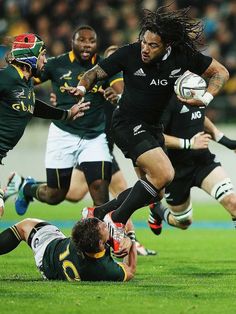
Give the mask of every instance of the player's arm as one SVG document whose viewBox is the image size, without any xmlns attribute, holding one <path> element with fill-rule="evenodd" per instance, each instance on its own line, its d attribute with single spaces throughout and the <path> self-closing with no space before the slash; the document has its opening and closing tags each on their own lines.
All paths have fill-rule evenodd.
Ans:
<svg viewBox="0 0 236 314">
<path fill-rule="evenodd" d="M 211 136 L 210 135 L 203 132 L 200 132 L 196 134 L 190 139 L 188 139 L 180 138 L 176 137 L 165 134 L 164 133 L 165 142 L 165 146 L 170 149 L 206 149 L 208 146 Z"/>
<path fill-rule="evenodd" d="M 36 99 L 35 103 L 35 107 L 34 111 L 33 116 L 46 119 L 63 120 L 74 120 L 79 117 L 81 117 L 84 115 L 84 111 L 88 109 L 89 109 L 89 102 L 81 103 L 80 102 L 71 107 L 69 110 L 62 109 L 51 106 L 42 101 L 38 99 Z"/>
<path fill-rule="evenodd" d="M 205 117 L 204 126 L 205 131 L 211 134 L 212 138 L 217 142 L 223 145 L 232 150 L 236 150 L 236 140 L 232 140 L 225 136 L 223 132 L 222 132 L 213 124 L 209 118 Z"/>
<path fill-rule="evenodd" d="M 128 255 L 124 258 L 123 263 L 120 263 L 124 269 L 126 273 L 126 279 L 124 280 L 128 281 L 132 279 L 133 278 L 136 271 L 137 258 L 137 254 L 135 242 L 133 241 L 132 240 L 132 244 Z"/>
<path fill-rule="evenodd" d="M 63 90 L 67 91 L 71 94 L 80 98 L 81 98 L 85 95 L 87 91 L 91 89 L 91 88 L 98 80 L 102 80 L 108 77 L 108 75 L 99 65 L 95 65 L 94 67 L 86 72 L 85 72 L 77 86 L 78 87 L 63 87 Z"/>
</svg>

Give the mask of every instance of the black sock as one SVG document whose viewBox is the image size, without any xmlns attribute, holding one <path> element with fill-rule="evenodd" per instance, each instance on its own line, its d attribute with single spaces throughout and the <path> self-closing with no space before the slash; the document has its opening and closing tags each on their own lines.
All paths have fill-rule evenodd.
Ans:
<svg viewBox="0 0 236 314">
<path fill-rule="evenodd" d="M 114 222 L 122 222 L 120 223 L 126 224 L 127 221 L 133 213 L 135 211 L 140 208 L 149 204 L 152 199 L 158 195 L 159 190 L 158 190 L 146 179 L 140 179 L 140 180 L 136 182 L 136 183 L 126 198 L 119 208 L 112 213 L 112 218 Z"/>
<path fill-rule="evenodd" d="M 159 201 L 160 202 L 156 202 L 155 201 L 154 206 L 150 207 L 151 212 L 154 214 L 154 218 L 156 214 L 163 220 L 168 224 L 169 224 L 168 217 L 170 213 L 170 211 L 168 207 L 166 207 Z"/>
<path fill-rule="evenodd" d="M 13 250 L 18 246 L 22 239 L 15 225 L 5 230 L 1 233 L 0 234 L 0 255 L 6 254 L 7 253 Z"/>
<path fill-rule="evenodd" d="M 119 194 L 116 198 L 102 205 L 98 206 L 94 209 L 94 216 L 100 219 L 101 220 L 103 219 L 105 215 L 111 211 L 116 210 L 123 202 L 126 198 L 130 192 L 132 188 L 129 188 Z"/>
<path fill-rule="evenodd" d="M 23 192 L 24 190 L 24 195 L 31 200 L 33 200 L 33 198 L 34 198 L 38 199 L 38 195 L 37 194 L 39 186 L 43 183 L 36 182 L 38 183 L 27 183 L 24 187 Z"/>
</svg>

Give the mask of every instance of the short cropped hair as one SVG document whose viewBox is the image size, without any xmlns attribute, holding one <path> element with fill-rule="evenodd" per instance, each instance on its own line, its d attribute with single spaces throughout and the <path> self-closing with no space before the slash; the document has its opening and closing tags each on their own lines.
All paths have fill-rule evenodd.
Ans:
<svg viewBox="0 0 236 314">
<path fill-rule="evenodd" d="M 72 40 L 74 40 L 77 33 L 82 30 L 89 30 L 93 32 L 97 35 L 95 29 L 92 27 L 88 25 L 80 25 L 80 26 L 76 28 L 72 36 Z"/>
<path fill-rule="evenodd" d="M 100 251 L 99 244 L 101 237 L 99 228 L 99 224 L 100 220 L 97 218 L 89 218 L 78 221 L 75 225 L 72 230 L 72 240 L 74 243 L 78 252 L 97 253 Z"/>
</svg>

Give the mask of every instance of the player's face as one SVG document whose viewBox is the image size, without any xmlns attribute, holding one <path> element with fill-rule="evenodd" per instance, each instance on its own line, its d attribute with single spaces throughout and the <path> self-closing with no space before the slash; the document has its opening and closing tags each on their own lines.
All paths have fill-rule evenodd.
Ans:
<svg viewBox="0 0 236 314">
<path fill-rule="evenodd" d="M 146 31 L 141 42 L 141 57 L 143 62 L 145 63 L 149 63 L 153 61 L 159 57 L 165 54 L 166 48 L 166 46 L 162 41 L 160 36 L 156 34 L 149 31 Z"/>
<path fill-rule="evenodd" d="M 101 238 L 102 243 L 104 244 L 108 241 L 109 237 L 109 233 L 106 223 L 105 223 L 101 221 L 100 223 L 99 221 L 99 226 Z"/>
<path fill-rule="evenodd" d="M 37 62 L 37 71 L 41 71 L 43 70 L 46 63 L 47 63 L 46 54 L 46 50 L 44 50 L 39 56 Z"/>
<path fill-rule="evenodd" d="M 97 48 L 97 37 L 95 32 L 87 29 L 83 29 L 85 30 L 80 30 L 75 36 L 74 40 L 72 40 L 72 48 L 75 55 L 77 59 L 85 61 L 90 60 L 96 52 Z"/>
</svg>

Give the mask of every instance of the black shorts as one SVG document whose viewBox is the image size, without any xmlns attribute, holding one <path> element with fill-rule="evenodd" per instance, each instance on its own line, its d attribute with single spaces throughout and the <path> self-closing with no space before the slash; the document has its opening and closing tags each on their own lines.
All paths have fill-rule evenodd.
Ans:
<svg viewBox="0 0 236 314">
<path fill-rule="evenodd" d="M 184 203 L 190 196 L 191 188 L 195 186 L 200 188 L 203 180 L 213 171 L 216 167 L 221 166 L 221 163 L 215 161 L 215 156 L 209 152 L 201 162 L 195 161 L 195 164 L 187 165 L 181 164 L 174 166 L 175 172 L 175 176 L 172 182 L 166 187 L 165 192 L 165 198 L 167 203 L 174 206 L 180 205 Z"/>
<path fill-rule="evenodd" d="M 164 143 L 163 128 L 161 124 L 154 126 L 155 125 L 150 125 L 142 121 L 135 118 L 131 118 L 127 117 L 120 112 L 119 109 L 116 109 L 113 114 L 112 127 L 112 131 L 114 140 L 116 144 L 122 151 L 125 157 L 132 159 L 133 163 L 135 163 L 136 159 L 142 154 L 147 151 L 157 147 L 164 147 Z"/>
</svg>

